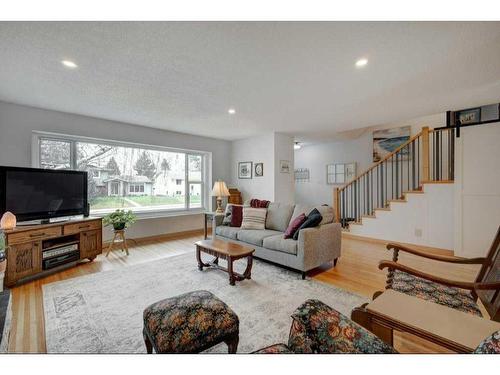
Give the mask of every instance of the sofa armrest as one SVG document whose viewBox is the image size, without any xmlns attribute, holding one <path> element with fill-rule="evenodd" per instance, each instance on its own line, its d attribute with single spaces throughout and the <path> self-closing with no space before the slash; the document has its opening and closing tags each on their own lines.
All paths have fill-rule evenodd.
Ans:
<svg viewBox="0 0 500 375">
<path fill-rule="evenodd" d="M 304 272 L 319 266 L 324 263 L 328 262 L 340 257 L 341 251 L 341 227 L 340 223 L 331 223 L 312 228 L 306 228 L 299 231 L 298 242 L 298 256 L 304 257 Z"/>
</svg>

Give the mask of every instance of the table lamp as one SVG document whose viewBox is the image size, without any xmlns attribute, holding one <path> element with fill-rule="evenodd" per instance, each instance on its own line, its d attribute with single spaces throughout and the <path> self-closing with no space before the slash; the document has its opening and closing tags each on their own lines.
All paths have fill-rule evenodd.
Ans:
<svg viewBox="0 0 500 375">
<path fill-rule="evenodd" d="M 217 206 L 216 213 L 223 213 L 224 211 L 222 207 L 222 197 L 226 197 L 230 195 L 226 185 L 224 181 L 219 180 L 214 183 L 214 185 L 211 194 L 212 196 L 216 196 L 217 198 Z"/>
</svg>

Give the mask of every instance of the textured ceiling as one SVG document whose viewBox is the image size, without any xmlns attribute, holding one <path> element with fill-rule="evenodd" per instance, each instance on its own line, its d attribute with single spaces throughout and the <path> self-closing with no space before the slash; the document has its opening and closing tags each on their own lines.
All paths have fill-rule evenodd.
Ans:
<svg viewBox="0 0 500 375">
<path fill-rule="evenodd" d="M 500 22 L 473 23 L 307 22 L 57 22 L 0 22 L 0 100 L 182 132 L 227 139 L 237 139 L 272 130 L 292 134 L 299 139 L 329 139 L 339 132 L 460 108 L 496 102 L 500 100 Z M 59 62 L 69 58 L 80 66 L 74 70 L 65 69 Z M 355 69 L 354 62 L 361 57 L 367 57 L 370 61 L 364 69 Z M 226 111 L 232 106 L 238 113 L 231 117 Z"/>
</svg>

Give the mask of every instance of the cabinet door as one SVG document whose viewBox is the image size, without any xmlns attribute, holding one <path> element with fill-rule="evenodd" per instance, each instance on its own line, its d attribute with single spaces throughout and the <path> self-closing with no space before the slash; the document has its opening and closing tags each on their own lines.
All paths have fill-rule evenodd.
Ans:
<svg viewBox="0 0 500 375">
<path fill-rule="evenodd" d="M 20 279 L 41 271 L 41 242 L 27 242 L 29 243 L 18 244 L 10 246 L 7 251 L 7 281 L 10 285 Z"/>
<path fill-rule="evenodd" d="M 80 259 L 87 258 L 94 258 L 102 252 L 102 245 L 101 230 L 95 230 L 91 231 L 81 232 L 80 247 Z"/>
</svg>

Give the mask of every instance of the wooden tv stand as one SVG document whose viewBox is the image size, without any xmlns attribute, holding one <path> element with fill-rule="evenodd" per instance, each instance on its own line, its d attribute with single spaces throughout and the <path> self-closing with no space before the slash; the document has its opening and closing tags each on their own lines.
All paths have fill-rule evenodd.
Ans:
<svg viewBox="0 0 500 375">
<path fill-rule="evenodd" d="M 42 251 L 68 244 L 77 244 L 79 255 L 74 261 L 79 261 L 85 259 L 94 260 L 102 251 L 102 219 L 89 217 L 80 219 L 54 223 L 28 226 L 19 226 L 12 230 L 5 230 L 7 250 L 7 266 L 5 276 L 5 286 L 10 287 L 22 279 L 45 273 L 42 266 L 43 262 Z M 58 270 L 53 268 L 49 271 Z"/>
</svg>

